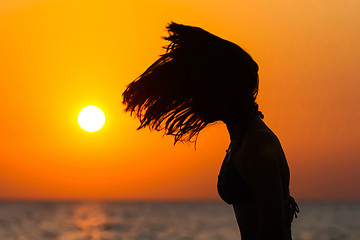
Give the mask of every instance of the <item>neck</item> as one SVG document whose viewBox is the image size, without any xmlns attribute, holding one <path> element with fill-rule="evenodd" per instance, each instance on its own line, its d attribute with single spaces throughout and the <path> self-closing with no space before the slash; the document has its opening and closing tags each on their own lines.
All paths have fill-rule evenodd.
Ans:
<svg viewBox="0 0 360 240">
<path fill-rule="evenodd" d="M 230 136 L 230 140 L 233 141 L 237 140 L 240 136 L 244 130 L 244 128 L 248 128 L 249 126 L 249 121 L 253 118 L 254 118 L 253 114 L 249 114 L 244 117 L 240 119 L 235 119 L 223 121 L 226 125 Z M 255 116 L 256 119 L 259 116 Z"/>
</svg>

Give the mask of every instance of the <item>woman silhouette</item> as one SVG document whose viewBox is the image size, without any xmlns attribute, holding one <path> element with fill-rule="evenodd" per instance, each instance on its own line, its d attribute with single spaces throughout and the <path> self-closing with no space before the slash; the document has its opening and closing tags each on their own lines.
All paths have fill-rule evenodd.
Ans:
<svg viewBox="0 0 360 240">
<path fill-rule="evenodd" d="M 217 185 L 220 197 L 227 203 L 233 205 L 242 240 L 263 239 L 286 240 L 291 239 L 291 222 L 298 209 L 297 205 L 289 193 L 289 168 L 280 143 L 276 136 L 266 125 L 262 120 L 263 116 L 255 102 L 258 91 L 258 65 L 242 48 L 231 42 L 218 37 L 200 28 L 196 27 L 183 25 L 172 22 L 166 27 L 170 36 L 163 38 L 170 42 L 166 48 L 166 52 L 133 82 L 129 84 L 123 95 L 123 102 L 126 106 L 126 110 L 137 117 L 140 121 L 139 129 L 146 127 L 160 131 L 164 130 L 166 135 L 174 135 L 175 143 L 184 142 L 195 141 L 200 131 L 210 124 L 221 121 L 226 124 L 230 136 L 231 142 L 225 158 L 222 164 Z"/>
</svg>

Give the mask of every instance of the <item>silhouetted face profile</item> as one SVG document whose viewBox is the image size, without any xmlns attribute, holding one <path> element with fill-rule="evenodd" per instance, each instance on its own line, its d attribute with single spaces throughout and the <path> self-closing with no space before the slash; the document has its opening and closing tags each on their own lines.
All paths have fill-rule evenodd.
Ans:
<svg viewBox="0 0 360 240">
<path fill-rule="evenodd" d="M 165 130 L 165 134 L 175 136 L 175 143 L 179 141 L 189 141 L 210 123 L 242 118 L 252 112 L 257 111 L 255 101 L 258 89 L 258 67 L 255 61 L 242 49 L 238 45 L 218 37 L 200 28 L 178 24 L 172 22 L 166 27 L 170 36 L 163 38 L 171 43 L 165 47 L 166 52 L 133 82 L 129 84 L 123 95 L 123 102 L 126 106 L 126 111 L 136 115 L 140 121 L 139 129 L 148 126 L 153 129 L 160 130 Z"/>
</svg>

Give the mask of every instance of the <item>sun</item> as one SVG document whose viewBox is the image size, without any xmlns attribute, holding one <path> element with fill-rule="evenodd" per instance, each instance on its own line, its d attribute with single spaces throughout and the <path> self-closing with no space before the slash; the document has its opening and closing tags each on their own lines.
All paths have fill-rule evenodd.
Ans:
<svg viewBox="0 0 360 240">
<path fill-rule="evenodd" d="M 93 132 L 97 131 L 102 128 L 105 122 L 105 116 L 102 110 L 99 108 L 95 106 L 87 106 L 82 109 L 79 113 L 78 118 L 78 122 L 81 128 L 89 132 Z"/>
</svg>

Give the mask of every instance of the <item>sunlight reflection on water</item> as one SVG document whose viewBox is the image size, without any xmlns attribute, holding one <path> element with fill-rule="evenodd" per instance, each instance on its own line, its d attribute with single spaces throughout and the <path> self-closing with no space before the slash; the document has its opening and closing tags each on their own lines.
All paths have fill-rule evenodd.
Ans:
<svg viewBox="0 0 360 240">
<path fill-rule="evenodd" d="M 107 238 L 109 237 L 107 232 L 101 233 L 102 227 L 107 223 L 107 219 L 103 212 L 102 208 L 101 208 L 100 204 L 88 204 L 84 205 L 81 205 L 76 208 L 73 217 L 70 221 L 72 221 L 75 226 L 79 228 L 80 231 L 77 233 L 75 232 L 68 234 L 62 238 L 67 239 L 71 239 L 88 238 L 94 240 L 100 240 L 100 236 Z"/>
</svg>

